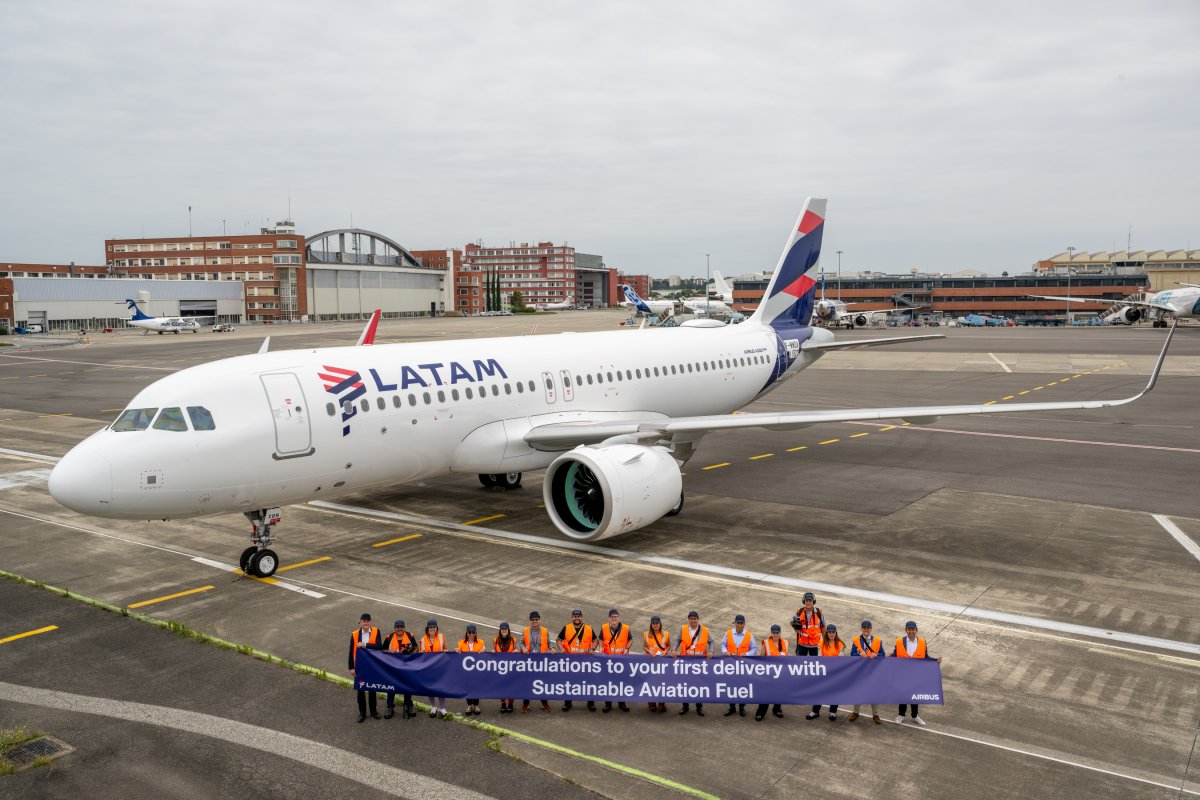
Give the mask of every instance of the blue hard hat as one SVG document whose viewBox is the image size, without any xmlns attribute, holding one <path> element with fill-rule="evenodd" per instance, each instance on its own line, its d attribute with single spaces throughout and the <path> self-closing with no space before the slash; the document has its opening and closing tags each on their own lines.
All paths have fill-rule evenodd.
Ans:
<svg viewBox="0 0 1200 800">
<path fill-rule="evenodd" d="M 918 627 L 916 621 L 911 621 L 906 622 L 905 626 L 906 630 L 909 629 L 914 629 L 914 631 Z"/>
<path fill-rule="evenodd" d="M 872 622 L 869 620 L 863 620 L 861 623 L 860 627 L 873 628 Z"/>
<path fill-rule="evenodd" d="M 468 624 L 466 627 L 466 632 L 477 632 L 477 627 L 473 624 Z"/>
<path fill-rule="evenodd" d="M 405 621 L 401 619 L 397 619 L 394 623 L 394 627 L 405 627 Z"/>
<path fill-rule="evenodd" d="M 837 628 L 835 624 L 829 624 L 826 628 L 827 633 L 828 632 L 832 632 L 836 633 L 837 632 Z"/>
<path fill-rule="evenodd" d="M 781 631 L 781 626 L 777 624 L 775 624 L 771 626 L 771 633 L 780 633 Z"/>
<path fill-rule="evenodd" d="M 427 620 L 426 627 L 427 629 L 433 627 L 439 627 L 437 620 L 433 619 Z"/>
<path fill-rule="evenodd" d="M 656 622 L 661 624 L 661 617 L 657 615 L 650 616 L 650 620 L 651 624 Z"/>
<path fill-rule="evenodd" d="M 510 627 L 509 623 L 505 621 L 500 623 L 499 628 L 501 630 L 508 630 L 511 628 Z"/>
<path fill-rule="evenodd" d="M 737 614 L 734 619 L 734 623 L 745 623 L 745 616 L 741 614 Z"/>
</svg>

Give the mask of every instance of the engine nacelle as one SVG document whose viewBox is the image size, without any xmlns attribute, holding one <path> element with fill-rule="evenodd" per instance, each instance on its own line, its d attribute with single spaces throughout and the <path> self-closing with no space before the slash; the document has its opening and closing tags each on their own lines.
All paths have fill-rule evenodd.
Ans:
<svg viewBox="0 0 1200 800">
<path fill-rule="evenodd" d="M 830 320 L 836 316 L 837 309 L 834 301 L 820 300 L 814 305 L 814 311 L 817 317 L 824 320 Z"/>
<path fill-rule="evenodd" d="M 556 527 L 570 538 L 583 541 L 594 541 L 637 530 L 658 520 L 679 503 L 682 492 L 682 476 L 678 465 L 671 453 L 663 447 L 632 444 L 615 444 L 607 446 L 581 446 L 556 458 L 547 469 L 543 486 L 545 508 Z"/>
<path fill-rule="evenodd" d="M 867 315 L 863 314 L 857 314 L 853 319 L 854 325 L 860 327 L 864 327 L 868 325 L 869 319 Z"/>
<path fill-rule="evenodd" d="M 1105 323 L 1112 324 L 1132 324 L 1137 322 L 1143 317 L 1143 313 L 1142 309 L 1130 306 L 1126 306 L 1117 309 L 1107 314 L 1102 318 Z"/>
</svg>

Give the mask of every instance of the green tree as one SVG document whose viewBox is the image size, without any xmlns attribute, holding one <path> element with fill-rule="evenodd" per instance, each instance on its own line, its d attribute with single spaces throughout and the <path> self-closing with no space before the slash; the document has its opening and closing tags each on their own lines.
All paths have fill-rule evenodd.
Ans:
<svg viewBox="0 0 1200 800">
<path fill-rule="evenodd" d="M 514 291 L 510 297 L 510 307 L 515 312 L 524 310 L 526 306 L 524 300 L 522 293 L 519 291 Z"/>
</svg>

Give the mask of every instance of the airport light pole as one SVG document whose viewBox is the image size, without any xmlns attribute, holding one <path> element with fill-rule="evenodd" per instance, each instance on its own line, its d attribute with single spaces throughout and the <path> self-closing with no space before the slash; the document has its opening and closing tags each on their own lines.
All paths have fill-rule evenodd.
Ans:
<svg viewBox="0 0 1200 800">
<path fill-rule="evenodd" d="M 1066 248 L 1068 254 L 1067 277 L 1067 304 L 1066 315 L 1069 328 L 1072 324 L 1071 299 L 1071 278 L 1073 271 L 1072 263 L 1073 259 L 1073 253 L 1076 248 L 1072 246 Z"/>
<path fill-rule="evenodd" d="M 710 254 L 706 253 L 706 316 L 711 318 L 711 303 L 709 296 L 708 284 L 711 280 Z"/>
<path fill-rule="evenodd" d="M 841 267 L 841 258 L 843 251 L 837 249 L 836 254 L 838 258 L 838 286 L 837 299 L 840 303 L 841 299 L 842 278 Z"/>
</svg>

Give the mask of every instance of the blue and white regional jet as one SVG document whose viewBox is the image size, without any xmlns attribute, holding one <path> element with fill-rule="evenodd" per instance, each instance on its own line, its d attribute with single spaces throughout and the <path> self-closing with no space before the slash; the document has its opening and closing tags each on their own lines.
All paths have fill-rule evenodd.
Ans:
<svg viewBox="0 0 1200 800">
<path fill-rule="evenodd" d="M 151 317 L 142 312 L 134 299 L 125 299 L 126 306 L 133 311 L 133 315 L 128 322 L 130 326 L 142 328 L 147 332 L 156 332 L 160 334 L 170 331 L 177 334 L 182 330 L 189 330 L 195 333 L 201 328 L 200 320 L 205 318 L 161 317 Z"/>
<path fill-rule="evenodd" d="M 567 538 L 590 542 L 637 530 L 683 509 L 682 468 L 708 432 L 754 427 L 792 430 L 820 423 L 898 419 L 920 424 L 953 415 L 1097 409 L 1133 402 L 1154 386 L 1173 331 L 1144 390 L 1125 399 L 1016 404 L 901 407 L 731 414 L 781 385 L 829 351 L 927 339 L 932 335 L 836 342 L 832 332 L 811 326 L 826 200 L 810 198 L 790 233 L 763 300 L 752 317 L 741 325 L 603 332 L 259 352 L 183 369 L 142 389 L 113 423 L 77 445 L 56 465 L 49 480 L 50 493 L 63 505 L 82 514 L 123 519 L 176 519 L 240 511 L 251 522 L 251 544 L 241 556 L 243 570 L 266 578 L 280 563 L 271 547 L 282 506 L 451 473 L 476 473 L 485 485 L 516 487 L 525 471 L 544 469 L 543 495 L 549 519 Z"/>
</svg>

